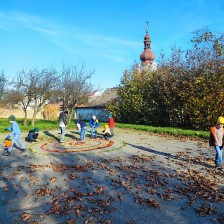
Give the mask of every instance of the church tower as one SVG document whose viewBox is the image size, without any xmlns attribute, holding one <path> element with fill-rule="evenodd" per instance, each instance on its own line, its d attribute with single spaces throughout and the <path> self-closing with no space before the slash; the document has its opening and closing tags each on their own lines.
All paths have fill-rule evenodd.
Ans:
<svg viewBox="0 0 224 224">
<path fill-rule="evenodd" d="M 147 66 L 148 67 L 149 65 L 153 65 L 155 62 L 152 61 L 154 60 L 156 56 L 155 55 L 151 50 L 150 43 L 151 45 L 150 37 L 148 33 L 148 22 L 146 22 L 146 34 L 144 38 L 144 50 L 140 55 L 140 59 L 143 67 Z"/>
</svg>

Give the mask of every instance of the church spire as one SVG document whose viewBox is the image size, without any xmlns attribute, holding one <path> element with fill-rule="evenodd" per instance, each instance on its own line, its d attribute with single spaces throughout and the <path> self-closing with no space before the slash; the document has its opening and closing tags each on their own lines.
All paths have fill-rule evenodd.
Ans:
<svg viewBox="0 0 224 224">
<path fill-rule="evenodd" d="M 148 34 L 148 20 L 146 23 L 146 34 Z"/>
<path fill-rule="evenodd" d="M 155 58 L 155 54 L 151 51 L 151 46 L 150 48 L 151 43 L 149 34 L 148 33 L 148 22 L 146 22 L 146 34 L 144 38 L 144 51 L 141 53 L 140 58 L 143 64 L 145 65 L 147 64 L 151 64 Z"/>
</svg>

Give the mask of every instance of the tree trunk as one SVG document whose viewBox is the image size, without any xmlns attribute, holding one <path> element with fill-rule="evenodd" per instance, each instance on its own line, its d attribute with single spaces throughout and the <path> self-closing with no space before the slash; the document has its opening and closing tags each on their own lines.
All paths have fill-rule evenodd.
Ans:
<svg viewBox="0 0 224 224">
<path fill-rule="evenodd" d="M 69 124 L 73 118 L 74 120 L 74 109 L 76 108 L 71 108 L 69 115 Z"/>
<path fill-rule="evenodd" d="M 27 110 L 24 110 L 24 116 L 23 125 L 26 125 L 27 123 Z"/>
<path fill-rule="evenodd" d="M 31 121 L 31 126 L 34 126 L 36 118 L 36 116 L 38 112 L 37 105 L 37 101 L 35 100 L 34 106 L 33 111 L 34 109 L 33 113 L 32 122 Z"/>
<path fill-rule="evenodd" d="M 33 115 L 32 119 L 31 126 L 34 126 L 36 118 L 36 116 L 38 112 L 35 107 L 34 109 Z"/>
</svg>

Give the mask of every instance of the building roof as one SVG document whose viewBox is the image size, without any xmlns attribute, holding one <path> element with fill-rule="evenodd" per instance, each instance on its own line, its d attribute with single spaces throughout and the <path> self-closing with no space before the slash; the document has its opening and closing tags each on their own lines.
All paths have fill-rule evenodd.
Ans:
<svg viewBox="0 0 224 224">
<path fill-rule="evenodd" d="M 101 95 L 97 96 L 92 99 L 90 99 L 90 101 L 88 103 L 79 105 L 78 104 L 77 108 L 81 108 L 86 107 L 91 108 L 89 107 L 96 108 L 104 108 L 108 102 L 116 98 L 117 96 L 117 88 L 109 88 L 105 90 Z"/>
</svg>

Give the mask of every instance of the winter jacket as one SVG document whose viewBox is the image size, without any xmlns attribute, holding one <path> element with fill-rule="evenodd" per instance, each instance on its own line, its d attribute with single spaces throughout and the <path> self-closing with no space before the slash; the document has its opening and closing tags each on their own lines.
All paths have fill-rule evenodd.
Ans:
<svg viewBox="0 0 224 224">
<path fill-rule="evenodd" d="M 91 128 L 93 127 L 98 128 L 99 127 L 99 123 L 98 119 L 94 120 L 92 118 L 89 120 L 89 124 Z"/>
<path fill-rule="evenodd" d="M 65 127 L 67 124 L 67 114 L 63 112 L 62 111 L 59 115 L 59 127 Z"/>
</svg>

